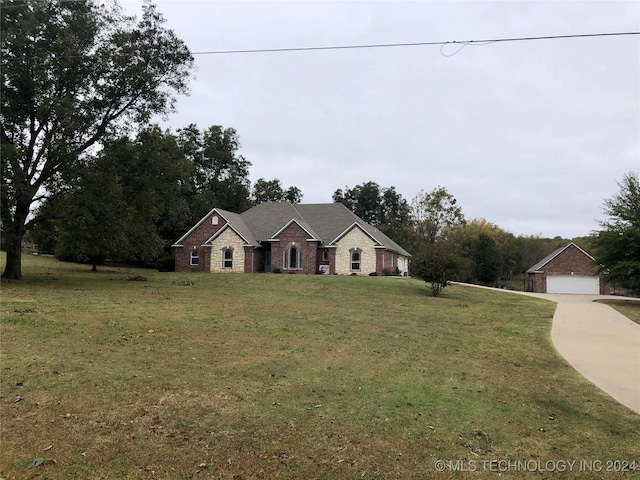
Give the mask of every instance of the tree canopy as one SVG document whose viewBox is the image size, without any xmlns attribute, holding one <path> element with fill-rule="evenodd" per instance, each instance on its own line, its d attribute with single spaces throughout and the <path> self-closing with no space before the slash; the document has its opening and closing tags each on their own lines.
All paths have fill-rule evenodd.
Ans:
<svg viewBox="0 0 640 480">
<path fill-rule="evenodd" d="M 175 93 L 187 93 L 187 84 L 193 65 L 193 58 L 185 43 L 163 25 L 165 21 L 152 3 L 145 3 L 140 20 L 123 15 L 116 3 L 111 8 L 92 0 L 32 2 L 2 0 L 0 52 L 2 75 L 0 121 L 0 146 L 2 186 L 2 205 L 1 214 L 7 252 L 7 261 L 3 278 L 21 279 L 21 243 L 28 226 L 38 221 L 37 217 L 28 221 L 33 204 L 39 200 L 108 134 L 146 123 L 155 114 L 163 115 L 173 109 Z"/>
<path fill-rule="evenodd" d="M 409 246 L 413 243 L 411 239 L 413 232 L 413 221 L 408 203 L 394 187 L 382 188 L 376 183 L 370 181 L 351 188 L 339 189 L 335 191 L 332 198 L 335 203 L 341 203 L 361 218 L 379 229 L 395 241 L 402 245 Z"/>
<path fill-rule="evenodd" d="M 427 194 L 423 191 L 416 195 L 412 201 L 412 211 L 414 219 L 416 223 L 416 230 L 421 240 L 424 240 L 427 244 L 431 244 L 444 237 L 447 231 L 453 227 L 465 223 L 464 215 L 454 196 L 448 192 L 445 187 L 439 186 Z"/>
<path fill-rule="evenodd" d="M 302 199 L 303 195 L 300 189 L 294 186 L 292 186 L 285 190 L 282 186 L 280 179 L 275 179 L 268 181 L 263 178 L 261 178 L 256 181 L 252 191 L 251 198 L 254 205 L 266 202 L 279 202 L 300 203 Z"/>
<path fill-rule="evenodd" d="M 472 256 L 473 264 L 473 277 L 486 285 L 493 284 L 499 277 L 501 272 L 502 262 L 501 256 L 495 241 L 489 234 L 481 233 L 475 240 Z"/>
<path fill-rule="evenodd" d="M 449 285 L 451 281 L 455 280 L 459 274 L 463 264 L 462 260 L 457 251 L 456 245 L 449 241 L 444 240 L 431 243 L 417 255 L 412 262 L 411 271 L 412 276 L 423 280 L 431 285 L 431 291 L 433 296 L 439 296 L 447 285 Z"/>
<path fill-rule="evenodd" d="M 593 241 L 595 249 L 595 258 L 607 280 L 615 286 L 634 289 L 640 289 L 640 179 L 637 172 L 628 172 L 618 184 L 620 190 L 616 195 L 604 201 L 603 211 L 609 218 L 599 223 L 601 227 Z"/>
<path fill-rule="evenodd" d="M 185 141 L 183 130 L 177 135 L 168 130 L 163 132 L 156 124 L 141 130 L 133 139 L 126 137 L 104 139 L 102 150 L 86 158 L 64 182 L 60 182 L 59 189 L 41 205 L 36 214 L 43 219 L 31 233 L 46 253 L 54 253 L 62 259 L 91 259 L 94 263 L 106 257 L 120 261 L 150 264 L 162 255 L 169 255 L 171 244 L 214 206 L 241 212 L 248 203 L 248 162 L 236 153 L 238 142 L 235 130 L 212 127 L 202 134 L 194 124 L 189 126 L 190 141 Z M 104 188 L 100 187 L 100 179 L 104 180 Z M 212 143 L 216 148 L 205 148 Z"/>
<path fill-rule="evenodd" d="M 201 132 L 195 124 L 191 124 L 185 128 L 177 131 L 177 143 L 192 166 L 192 176 L 189 180 L 190 188 L 190 202 L 192 215 L 191 219 L 194 224 L 215 206 L 237 213 L 244 211 L 251 206 L 250 193 L 249 169 L 251 164 L 246 158 L 238 153 L 241 146 L 238 133 L 234 128 L 225 128 L 219 125 L 214 125 Z"/>
</svg>

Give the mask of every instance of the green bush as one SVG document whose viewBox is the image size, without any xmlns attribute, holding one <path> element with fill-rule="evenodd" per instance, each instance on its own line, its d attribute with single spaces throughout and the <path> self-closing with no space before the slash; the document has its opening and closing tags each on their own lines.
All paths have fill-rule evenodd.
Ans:
<svg viewBox="0 0 640 480">
<path fill-rule="evenodd" d="M 155 267 L 159 272 L 175 272 L 175 257 L 172 255 L 168 255 L 158 259 L 156 262 Z"/>
<path fill-rule="evenodd" d="M 430 245 L 427 249 L 415 256 L 412 265 L 412 276 L 423 280 L 431 284 L 433 296 L 438 296 L 447 285 L 454 280 L 460 271 L 461 266 L 461 262 L 454 245 L 444 242 L 437 242 Z"/>
<path fill-rule="evenodd" d="M 383 276 L 398 276 L 400 275 L 400 271 L 397 267 L 394 269 L 387 268 L 383 269 Z"/>
</svg>

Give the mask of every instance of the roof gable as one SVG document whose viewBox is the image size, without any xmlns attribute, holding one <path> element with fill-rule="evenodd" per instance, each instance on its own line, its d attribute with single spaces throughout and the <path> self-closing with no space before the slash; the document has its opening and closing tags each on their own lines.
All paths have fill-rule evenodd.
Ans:
<svg viewBox="0 0 640 480">
<path fill-rule="evenodd" d="M 214 208 L 210 211 L 199 221 L 190 229 L 173 244 L 174 247 L 179 247 L 183 246 L 183 241 L 209 218 L 211 217 L 214 212 L 218 212 L 218 208 Z"/>
<path fill-rule="evenodd" d="M 377 244 L 378 246 L 383 245 L 366 230 L 356 222 L 355 222 L 329 243 L 333 245 L 340 241 L 340 240 L 355 228 L 357 228 L 370 238 L 371 238 L 373 242 Z"/>
<path fill-rule="evenodd" d="M 214 240 L 222 234 L 227 230 L 231 230 L 243 240 L 247 246 L 251 245 L 250 241 L 246 238 L 231 224 L 227 223 L 221 228 L 211 237 L 204 242 L 202 246 L 210 246 Z"/>
<path fill-rule="evenodd" d="M 328 246 L 334 243 L 356 226 L 371 238 L 380 248 L 384 248 L 406 256 L 411 256 L 408 252 L 375 227 L 367 223 L 352 212 L 342 204 L 338 203 L 312 204 L 292 204 L 285 202 L 267 202 L 258 205 L 240 214 L 230 212 L 216 208 L 213 209 L 176 242 L 174 246 L 181 247 L 183 241 L 215 213 L 224 219 L 231 228 L 250 245 L 257 245 L 261 242 L 274 241 L 286 228 L 295 223 L 306 232 L 311 240 L 319 241 L 321 245 Z M 215 234 L 204 243 L 208 243 L 215 238 Z"/>
<path fill-rule="evenodd" d="M 296 224 L 309 235 L 309 240 L 320 240 L 311 227 L 307 222 L 293 218 L 285 225 L 272 235 L 271 239 L 275 239 L 284 231 L 291 225 L 295 223 Z"/>
<path fill-rule="evenodd" d="M 531 273 L 540 272 L 548 264 L 557 257 L 563 253 L 568 249 L 572 247 L 576 249 L 587 257 L 590 261 L 596 261 L 593 257 L 584 250 L 574 243 L 572 241 L 566 245 L 557 249 L 527 270 L 527 273 Z"/>
<path fill-rule="evenodd" d="M 176 247 L 182 247 L 185 239 L 195 231 L 207 220 L 215 214 L 224 219 L 227 225 L 231 225 L 236 233 L 246 241 L 250 245 L 256 245 L 257 242 L 251 231 L 247 226 L 241 216 L 241 215 L 218 208 L 214 208 L 209 212 L 197 223 L 177 241 L 171 246 Z M 206 243 L 216 236 L 215 234 L 204 243 Z M 224 226 L 219 230 L 222 230 L 226 227 Z"/>
<path fill-rule="evenodd" d="M 293 219 L 302 220 L 301 216 L 293 207 L 293 205 L 285 202 L 264 202 L 244 212 L 240 215 L 257 240 L 258 241 L 266 241 L 273 239 L 274 235 L 278 232 Z"/>
<path fill-rule="evenodd" d="M 363 220 L 341 203 L 332 203 L 330 204 L 299 204 L 295 207 L 313 227 L 325 244 L 330 245 L 349 230 L 355 223 L 380 246 L 406 256 L 411 256 L 408 252 L 378 229 Z"/>
</svg>

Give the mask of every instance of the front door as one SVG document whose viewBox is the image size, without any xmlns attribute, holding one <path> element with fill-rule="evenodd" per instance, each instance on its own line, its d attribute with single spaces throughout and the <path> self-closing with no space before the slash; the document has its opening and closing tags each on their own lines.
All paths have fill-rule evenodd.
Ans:
<svg viewBox="0 0 640 480">
<path fill-rule="evenodd" d="M 267 243 L 265 247 L 265 272 L 269 273 L 270 271 L 271 273 L 271 244 Z"/>
</svg>

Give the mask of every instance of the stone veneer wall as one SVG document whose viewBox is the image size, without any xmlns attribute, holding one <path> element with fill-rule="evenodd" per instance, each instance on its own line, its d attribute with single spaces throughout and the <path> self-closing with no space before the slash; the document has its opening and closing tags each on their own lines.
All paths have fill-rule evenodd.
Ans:
<svg viewBox="0 0 640 480">
<path fill-rule="evenodd" d="M 359 228 L 355 227 L 350 231 L 341 239 L 337 243 L 335 265 L 335 272 L 340 275 L 348 275 L 355 273 L 359 275 L 368 275 L 372 272 L 376 272 L 376 260 L 377 256 L 374 241 Z M 361 267 L 359 272 L 353 272 L 351 270 L 351 250 L 355 248 L 361 249 Z"/>
<path fill-rule="evenodd" d="M 211 259 L 210 272 L 223 273 L 244 273 L 245 269 L 245 258 L 244 241 L 231 228 L 227 228 L 215 239 L 211 247 Z M 223 268 L 223 249 L 230 248 L 233 250 L 233 257 L 232 268 Z"/>
</svg>

